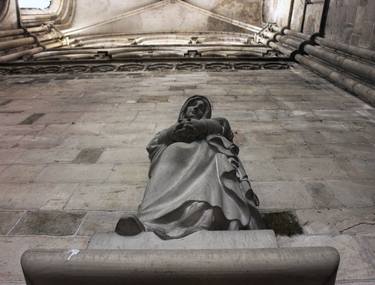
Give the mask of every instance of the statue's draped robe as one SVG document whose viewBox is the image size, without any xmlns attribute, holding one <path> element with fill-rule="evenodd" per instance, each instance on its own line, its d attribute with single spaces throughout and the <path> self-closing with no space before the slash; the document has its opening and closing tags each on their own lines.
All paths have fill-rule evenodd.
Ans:
<svg viewBox="0 0 375 285">
<path fill-rule="evenodd" d="M 146 188 L 143 200 L 138 211 L 138 217 L 148 231 L 152 231 L 164 239 L 179 238 L 199 230 L 226 230 L 255 229 L 259 227 L 258 220 L 259 214 L 252 201 L 245 197 L 253 193 L 247 179 L 243 179 L 245 172 L 237 156 L 238 148 L 224 135 L 230 131 L 225 129 L 226 125 L 230 128 L 228 123 L 224 124 L 220 121 L 223 126 L 223 134 L 210 135 L 205 138 L 190 143 L 180 142 L 165 144 L 161 138 L 164 134 L 158 133 L 147 147 L 151 161 L 148 184 Z"/>
</svg>

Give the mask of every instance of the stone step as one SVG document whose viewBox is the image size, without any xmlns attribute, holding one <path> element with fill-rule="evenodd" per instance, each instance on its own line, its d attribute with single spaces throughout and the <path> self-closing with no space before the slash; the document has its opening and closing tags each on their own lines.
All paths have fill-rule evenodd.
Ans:
<svg viewBox="0 0 375 285">
<path fill-rule="evenodd" d="M 200 231 L 180 239 L 166 240 L 162 240 L 152 232 L 144 232 L 136 236 L 128 237 L 121 236 L 115 233 L 98 233 L 93 236 L 89 244 L 89 249 L 121 249 L 125 250 L 136 249 L 155 249 L 239 249 L 278 248 L 275 233 L 271 230 L 253 230 L 251 231 Z"/>
</svg>

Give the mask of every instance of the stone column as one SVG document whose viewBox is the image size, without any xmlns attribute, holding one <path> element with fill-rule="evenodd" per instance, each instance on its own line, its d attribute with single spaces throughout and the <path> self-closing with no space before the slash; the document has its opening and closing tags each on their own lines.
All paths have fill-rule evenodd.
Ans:
<svg viewBox="0 0 375 285">
<path fill-rule="evenodd" d="M 270 25 L 268 30 L 262 31 L 257 38 L 259 42 L 279 51 L 322 76 L 336 85 L 350 92 L 354 95 L 373 106 L 375 106 L 375 69 L 373 63 L 375 56 L 375 52 L 373 51 L 333 42 L 319 36 L 319 34 L 309 35 L 288 29 Z"/>
</svg>

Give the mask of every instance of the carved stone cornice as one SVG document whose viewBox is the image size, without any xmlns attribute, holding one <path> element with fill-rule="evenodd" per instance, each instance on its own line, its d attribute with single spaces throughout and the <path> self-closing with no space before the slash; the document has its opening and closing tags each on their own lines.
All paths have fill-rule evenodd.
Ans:
<svg viewBox="0 0 375 285">
<path fill-rule="evenodd" d="M 266 60 L 258 61 L 224 60 L 220 61 L 216 60 L 172 61 L 166 59 L 163 61 L 143 61 L 145 60 L 122 62 L 103 62 L 99 61 L 91 62 L 67 62 L 61 63 L 57 62 L 28 64 L 24 63 L 6 64 L 0 65 L 0 75 L 38 74 L 59 73 L 77 74 L 84 73 L 105 73 L 112 72 L 116 73 L 149 72 L 182 72 L 186 71 L 191 72 L 232 72 L 250 70 L 285 70 L 291 68 L 292 62 L 285 60 Z"/>
</svg>

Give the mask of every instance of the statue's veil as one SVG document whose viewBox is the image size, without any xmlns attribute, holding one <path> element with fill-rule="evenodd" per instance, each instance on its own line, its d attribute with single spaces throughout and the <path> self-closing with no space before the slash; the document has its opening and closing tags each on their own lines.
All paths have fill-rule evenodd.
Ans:
<svg viewBox="0 0 375 285">
<path fill-rule="evenodd" d="M 184 118 L 186 111 L 187 107 L 194 101 L 198 100 L 202 100 L 205 104 L 205 111 L 203 117 L 203 118 L 208 119 L 210 119 L 212 115 L 212 106 L 210 102 L 207 97 L 199 95 L 195 95 L 193 96 L 188 98 L 183 105 L 179 114 L 178 121 L 179 122 L 181 122 Z"/>
</svg>

